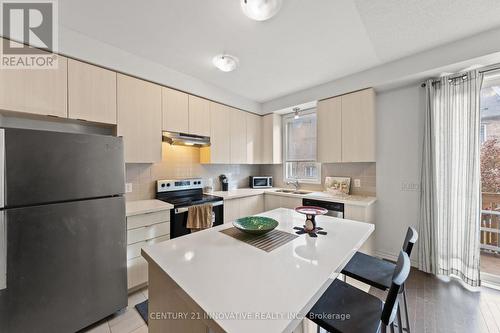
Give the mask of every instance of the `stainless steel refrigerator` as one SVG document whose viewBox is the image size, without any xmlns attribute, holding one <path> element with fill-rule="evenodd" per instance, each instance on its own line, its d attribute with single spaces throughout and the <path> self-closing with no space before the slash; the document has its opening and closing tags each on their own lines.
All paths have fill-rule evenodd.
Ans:
<svg viewBox="0 0 500 333">
<path fill-rule="evenodd" d="M 75 332 L 127 306 L 126 247 L 126 230 L 124 192 L 124 164 L 122 139 L 118 137 L 6 128 L 0 131 L 0 332 Z"/>
</svg>

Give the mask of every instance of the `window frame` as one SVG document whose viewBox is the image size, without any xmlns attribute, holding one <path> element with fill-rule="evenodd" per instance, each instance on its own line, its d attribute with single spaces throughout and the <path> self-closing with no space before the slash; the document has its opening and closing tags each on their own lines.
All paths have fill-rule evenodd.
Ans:
<svg viewBox="0 0 500 333">
<path fill-rule="evenodd" d="M 297 181 L 303 184 L 321 184 L 322 180 L 321 176 L 322 172 L 322 167 L 321 163 L 317 162 L 317 126 L 316 129 L 316 156 L 314 160 L 305 159 L 301 160 L 288 161 L 287 158 L 288 154 L 287 129 L 287 123 L 290 119 L 294 120 L 295 113 L 289 113 L 282 116 L 282 136 L 283 150 L 282 148 L 283 156 L 283 165 L 282 163 L 283 180 L 285 183 L 291 181 Z M 316 164 L 318 171 L 318 179 L 313 179 L 289 178 L 287 174 L 287 163 L 301 163 L 304 162 L 308 162 Z M 311 114 L 316 114 L 316 122 L 317 120 L 317 113 L 316 106 L 312 108 L 300 111 L 300 116 L 303 116 Z"/>
</svg>

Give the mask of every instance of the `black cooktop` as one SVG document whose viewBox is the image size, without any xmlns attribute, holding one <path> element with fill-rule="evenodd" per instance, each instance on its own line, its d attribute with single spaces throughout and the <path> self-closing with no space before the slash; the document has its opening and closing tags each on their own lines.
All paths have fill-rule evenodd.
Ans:
<svg viewBox="0 0 500 333">
<path fill-rule="evenodd" d="M 220 197 L 214 196 L 201 193 L 186 193 L 183 196 L 182 193 L 175 193 L 175 195 L 171 192 L 169 193 L 157 193 L 156 197 L 158 199 L 171 204 L 176 208 L 186 207 L 196 205 L 219 201 L 224 200 Z M 183 192 L 181 191 L 175 191 L 178 192 Z"/>
</svg>

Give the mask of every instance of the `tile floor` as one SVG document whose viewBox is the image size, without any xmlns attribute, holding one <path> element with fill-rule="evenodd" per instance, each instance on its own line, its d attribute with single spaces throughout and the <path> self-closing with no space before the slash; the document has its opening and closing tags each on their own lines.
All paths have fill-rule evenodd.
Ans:
<svg viewBox="0 0 500 333">
<path fill-rule="evenodd" d="M 128 307 L 117 313 L 79 332 L 80 333 L 147 333 L 148 331 L 147 326 L 135 308 L 135 305 L 147 299 L 148 295 L 148 290 L 146 288 L 129 295 L 128 302 Z"/>
</svg>

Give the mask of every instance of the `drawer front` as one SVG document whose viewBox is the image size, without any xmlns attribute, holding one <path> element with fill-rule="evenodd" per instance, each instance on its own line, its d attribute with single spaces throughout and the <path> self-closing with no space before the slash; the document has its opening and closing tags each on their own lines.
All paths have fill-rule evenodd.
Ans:
<svg viewBox="0 0 500 333">
<path fill-rule="evenodd" d="M 128 289 L 131 289 L 145 283 L 147 283 L 148 279 L 148 265 L 145 259 L 141 257 L 136 258 L 128 261 L 127 264 Z"/>
<path fill-rule="evenodd" d="M 165 241 L 170 239 L 170 235 L 166 235 L 159 237 L 155 238 L 145 241 L 135 243 L 127 246 L 127 260 L 130 260 L 141 256 L 141 249 L 146 246 Z"/>
<path fill-rule="evenodd" d="M 170 222 L 164 222 L 148 226 L 127 231 L 127 243 L 128 245 L 139 242 L 148 240 L 165 235 L 170 234 Z"/>
<path fill-rule="evenodd" d="M 151 213 L 143 214 L 127 217 L 127 230 L 138 228 L 146 226 L 163 222 L 167 222 L 170 221 L 170 210 L 162 210 L 164 211 L 155 212 Z"/>
</svg>

